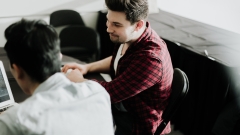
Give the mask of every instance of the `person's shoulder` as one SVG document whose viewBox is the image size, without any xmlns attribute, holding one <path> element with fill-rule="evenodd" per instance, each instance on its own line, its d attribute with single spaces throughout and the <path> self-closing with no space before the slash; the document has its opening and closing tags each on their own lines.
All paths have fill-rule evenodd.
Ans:
<svg viewBox="0 0 240 135">
<path fill-rule="evenodd" d="M 73 84 L 79 88 L 78 90 L 82 91 L 82 92 L 90 94 L 103 93 L 107 93 L 105 88 L 97 82 L 92 80 L 86 80 L 86 81 L 79 83 L 77 83 Z"/>
<path fill-rule="evenodd" d="M 5 113 L 4 111 L 3 115 L 0 116 L 0 135 L 8 135 L 19 134 L 19 126 L 17 126 L 17 124 L 16 120 L 11 119 L 14 117 L 13 116 L 9 114 L 12 114 L 8 112 L 9 113 Z M 17 115 L 13 115 L 15 116 Z M 15 117 L 14 118 L 16 119 Z"/>
<path fill-rule="evenodd" d="M 0 118 L 0 123 L 4 123 L 5 125 L 9 127 L 10 125 L 10 127 L 14 125 L 16 122 L 17 119 L 18 121 L 18 114 L 19 106 L 17 105 L 15 106 L 13 106 L 8 109 L 5 111 L 1 113 Z"/>
</svg>

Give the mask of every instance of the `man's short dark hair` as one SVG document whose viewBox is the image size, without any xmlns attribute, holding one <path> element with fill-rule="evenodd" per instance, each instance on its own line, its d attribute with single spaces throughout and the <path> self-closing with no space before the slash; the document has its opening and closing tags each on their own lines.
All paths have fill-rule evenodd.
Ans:
<svg viewBox="0 0 240 135">
<path fill-rule="evenodd" d="M 15 64 L 21 67 L 31 78 L 31 79 L 40 83 L 44 81 L 49 77 L 57 72 L 60 72 L 61 63 L 60 56 L 60 45 L 58 36 L 56 32 L 52 26 L 48 25 L 45 21 L 41 20 L 31 20 L 33 21 L 23 19 L 22 20 L 12 24 L 5 30 L 5 37 L 7 41 L 4 48 L 10 61 L 10 65 Z"/>
<path fill-rule="evenodd" d="M 132 23 L 130 24 L 134 24 L 134 23 L 140 20 L 145 20 L 147 18 L 149 10 L 148 7 L 148 0 L 105 0 L 105 3 L 108 9 L 113 11 L 124 12 L 126 15 L 126 19 Z"/>
</svg>

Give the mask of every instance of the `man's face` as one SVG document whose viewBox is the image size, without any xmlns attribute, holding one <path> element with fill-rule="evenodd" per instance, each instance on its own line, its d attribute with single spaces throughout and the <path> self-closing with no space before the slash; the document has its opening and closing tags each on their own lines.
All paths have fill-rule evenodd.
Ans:
<svg viewBox="0 0 240 135">
<path fill-rule="evenodd" d="M 107 31 L 109 34 L 111 41 L 115 43 L 122 43 L 131 42 L 134 36 L 134 32 L 135 30 L 136 24 L 131 25 L 130 21 L 126 20 L 126 16 L 124 12 L 119 12 L 108 10 L 107 19 L 106 26 L 107 24 Z"/>
</svg>

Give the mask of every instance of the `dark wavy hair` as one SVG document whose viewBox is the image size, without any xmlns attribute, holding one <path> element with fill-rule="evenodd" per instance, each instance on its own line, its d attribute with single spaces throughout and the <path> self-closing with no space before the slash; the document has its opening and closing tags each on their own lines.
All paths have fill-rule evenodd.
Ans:
<svg viewBox="0 0 240 135">
<path fill-rule="evenodd" d="M 147 17 L 149 12 L 148 5 L 148 0 L 105 0 L 105 3 L 108 9 L 113 11 L 124 12 L 126 15 L 126 19 L 132 23 L 130 24 L 133 24 L 138 21 L 141 20 L 145 20 Z"/>
<path fill-rule="evenodd" d="M 5 30 L 5 37 L 7 41 L 4 47 L 10 62 L 10 65 L 15 64 L 21 67 L 31 78 L 31 79 L 40 83 L 44 81 L 50 76 L 56 73 L 56 72 L 60 72 L 61 62 L 59 57 L 60 49 L 60 45 L 58 36 L 56 32 L 52 26 L 48 25 L 45 21 L 41 20 L 28 20 L 22 19 L 22 20 L 12 24 Z"/>
</svg>

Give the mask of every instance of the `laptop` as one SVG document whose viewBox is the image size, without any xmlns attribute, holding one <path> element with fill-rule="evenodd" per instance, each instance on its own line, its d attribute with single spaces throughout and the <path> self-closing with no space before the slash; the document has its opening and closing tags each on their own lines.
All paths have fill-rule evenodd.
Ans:
<svg viewBox="0 0 240 135">
<path fill-rule="evenodd" d="M 4 67 L 2 61 L 0 61 L 0 112 L 4 111 L 11 106 L 15 104 L 16 104 L 14 100 L 10 86 L 8 80 Z"/>
</svg>

